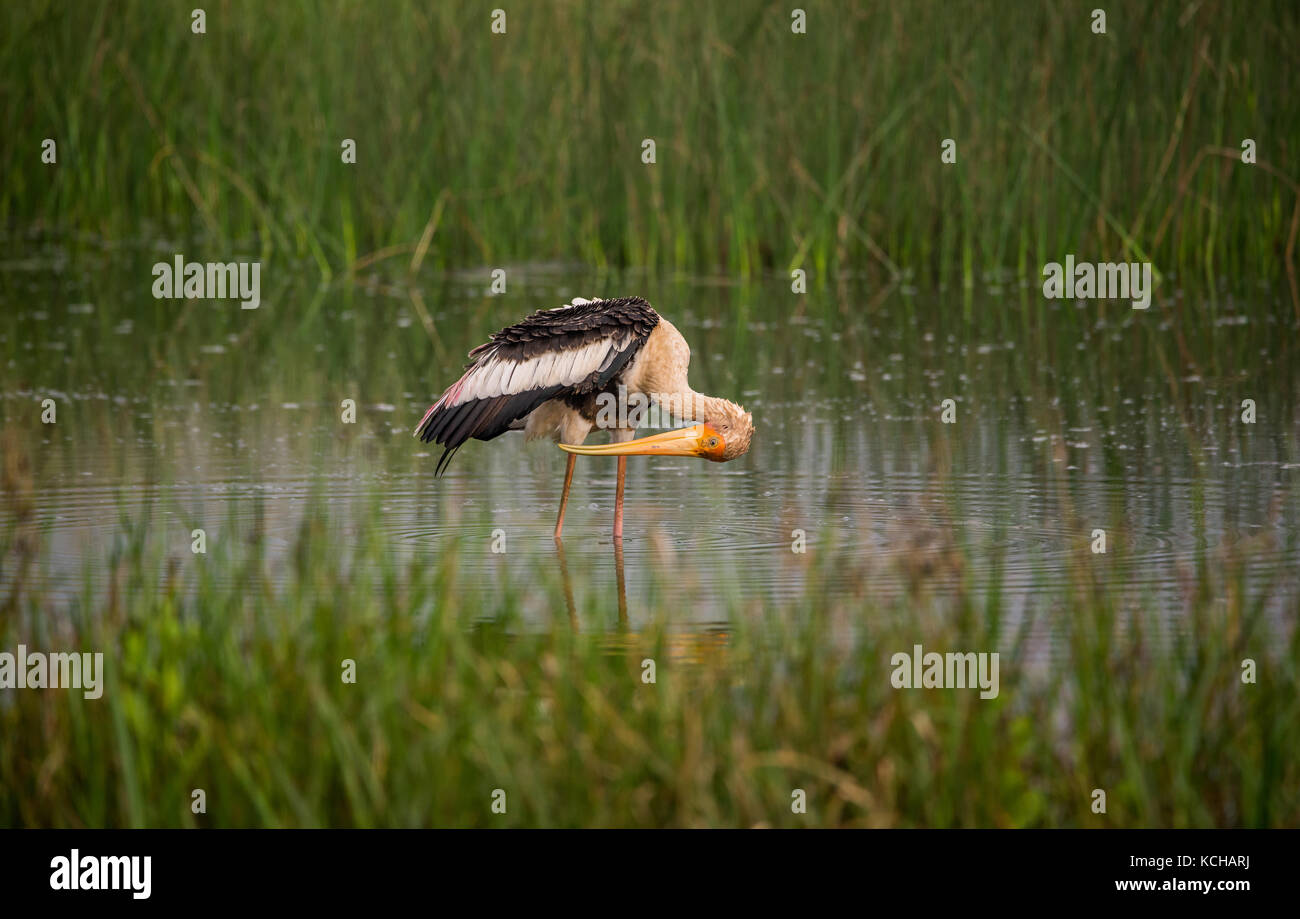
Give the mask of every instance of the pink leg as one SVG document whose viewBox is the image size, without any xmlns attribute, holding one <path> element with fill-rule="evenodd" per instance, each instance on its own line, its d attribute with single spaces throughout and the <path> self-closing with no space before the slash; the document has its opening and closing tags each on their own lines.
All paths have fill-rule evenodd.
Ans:
<svg viewBox="0 0 1300 919">
<path fill-rule="evenodd" d="M 566 508 L 575 467 L 576 455 L 569 453 L 561 502 L 557 521 L 554 532 L 554 539 L 560 541 Z"/>
<path fill-rule="evenodd" d="M 621 542 L 623 535 L 623 509 L 627 456 L 618 456 L 615 516 L 613 536 L 616 542 Z"/>
</svg>

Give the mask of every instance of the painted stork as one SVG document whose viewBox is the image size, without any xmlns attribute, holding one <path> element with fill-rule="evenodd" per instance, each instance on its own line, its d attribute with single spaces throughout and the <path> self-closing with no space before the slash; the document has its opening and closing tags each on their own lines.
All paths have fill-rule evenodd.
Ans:
<svg viewBox="0 0 1300 919">
<path fill-rule="evenodd" d="M 590 300 L 579 297 L 562 307 L 535 312 L 516 324 L 500 330 L 470 352 L 466 371 L 426 412 L 413 434 L 424 443 L 434 442 L 444 447 L 435 472 L 440 476 L 458 448 L 471 438 L 488 441 L 510 430 L 523 430 L 528 440 L 552 436 L 569 455 L 554 537 L 560 539 L 577 455 L 618 457 L 613 536 L 621 542 L 627 455 L 695 456 L 723 463 L 747 453 L 753 432 L 752 416 L 732 401 L 695 392 L 688 384 L 689 346 L 677 329 L 640 297 Z M 611 400 L 626 400 L 634 394 L 695 425 L 633 440 L 638 412 L 607 412 Z M 595 427 L 611 430 L 611 443 L 584 447 L 583 443 Z"/>
</svg>

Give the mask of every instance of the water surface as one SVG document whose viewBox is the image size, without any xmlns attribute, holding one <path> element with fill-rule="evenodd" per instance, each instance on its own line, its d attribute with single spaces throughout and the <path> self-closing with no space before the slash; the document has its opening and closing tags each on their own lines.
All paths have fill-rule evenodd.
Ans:
<svg viewBox="0 0 1300 919">
<path fill-rule="evenodd" d="M 1217 290 L 1194 293 L 1169 279 L 1146 313 L 1109 303 L 1044 302 L 1035 287 L 995 276 L 975 291 L 845 283 L 799 296 L 780 278 L 743 288 L 716 278 L 601 277 L 567 266 L 512 266 L 507 294 L 489 297 L 485 272 L 407 278 L 396 272 L 322 284 L 307 265 L 268 264 L 261 309 L 242 312 L 234 301 L 154 301 L 147 267 L 167 245 L 111 247 L 79 243 L 24 242 L 0 266 L 0 349 L 5 369 L 0 407 L 9 435 L 33 460 L 33 523 L 41 538 L 34 582 L 60 603 L 74 602 L 87 575 L 101 580 L 132 521 L 173 560 L 195 565 L 190 532 L 200 526 L 211 543 L 257 535 L 272 566 L 284 560 L 316 498 L 324 497 L 341 559 L 359 539 L 381 539 L 395 559 L 433 562 L 452 543 L 475 591 L 520 590 L 526 621 L 545 628 L 576 598 L 607 611 L 583 628 L 612 629 L 666 614 L 685 629 L 724 630 L 737 609 L 762 609 L 805 596 L 909 606 L 964 590 L 998 588 L 997 605 L 1010 617 L 1065 590 L 1079 564 L 1091 564 L 1126 604 L 1167 612 L 1174 631 L 1196 566 L 1240 560 L 1275 618 L 1295 614 L 1300 556 L 1294 319 L 1268 285 L 1245 297 Z M 426 407 L 457 376 L 467 351 L 500 326 L 572 296 L 646 295 L 693 343 L 692 385 L 745 404 L 758 428 L 750 454 L 727 465 L 649 456 L 630 459 L 623 551 L 611 539 L 615 460 L 579 457 L 561 557 L 551 539 L 565 459 L 555 447 L 513 435 L 464 447 L 441 480 L 432 475 L 438 453 L 409 436 Z M 571 597 L 528 589 L 538 563 L 564 568 Z M 56 400 L 57 424 L 40 424 L 41 399 Z M 829 577 L 811 562 L 829 551 L 838 559 Z M 356 400 L 357 424 L 341 422 L 343 399 Z M 1255 399 L 1257 421 L 1240 422 L 1245 398 Z M 955 401 L 956 422 L 941 423 L 941 404 Z M 1106 532 L 1106 555 L 1091 552 L 1098 528 Z M 12 537 L 16 514 L 11 501 L 2 520 Z M 1057 644 L 1051 628 L 1039 641 L 1045 654 Z M 670 598 L 653 585 L 677 584 Z"/>
</svg>

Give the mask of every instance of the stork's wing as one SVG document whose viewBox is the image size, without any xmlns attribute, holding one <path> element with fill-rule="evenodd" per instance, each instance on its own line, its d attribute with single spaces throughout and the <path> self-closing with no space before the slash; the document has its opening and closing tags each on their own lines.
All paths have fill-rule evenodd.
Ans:
<svg viewBox="0 0 1300 919">
<path fill-rule="evenodd" d="M 656 312 L 641 298 L 590 300 L 578 299 L 563 307 L 535 312 L 520 322 L 498 332 L 468 354 L 471 360 L 461 378 L 428 410 L 413 434 L 424 442 L 435 442 L 445 447 L 436 469 L 439 475 L 458 447 L 471 438 L 489 440 L 501 434 L 544 402 L 564 395 L 584 395 L 602 389 L 637 353 L 659 320 Z"/>
</svg>

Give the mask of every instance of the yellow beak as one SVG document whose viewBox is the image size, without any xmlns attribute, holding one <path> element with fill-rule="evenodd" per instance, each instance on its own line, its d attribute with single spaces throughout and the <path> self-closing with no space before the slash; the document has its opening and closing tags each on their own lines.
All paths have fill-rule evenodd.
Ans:
<svg viewBox="0 0 1300 919">
<path fill-rule="evenodd" d="M 574 454 L 594 456 L 656 455 L 709 457 L 719 442 L 716 434 L 712 434 L 704 423 L 693 426 L 649 436 L 622 443 L 614 443 L 599 445 L 580 445 L 558 444 L 561 449 Z M 711 437 L 715 440 L 713 446 L 708 445 Z"/>
</svg>

